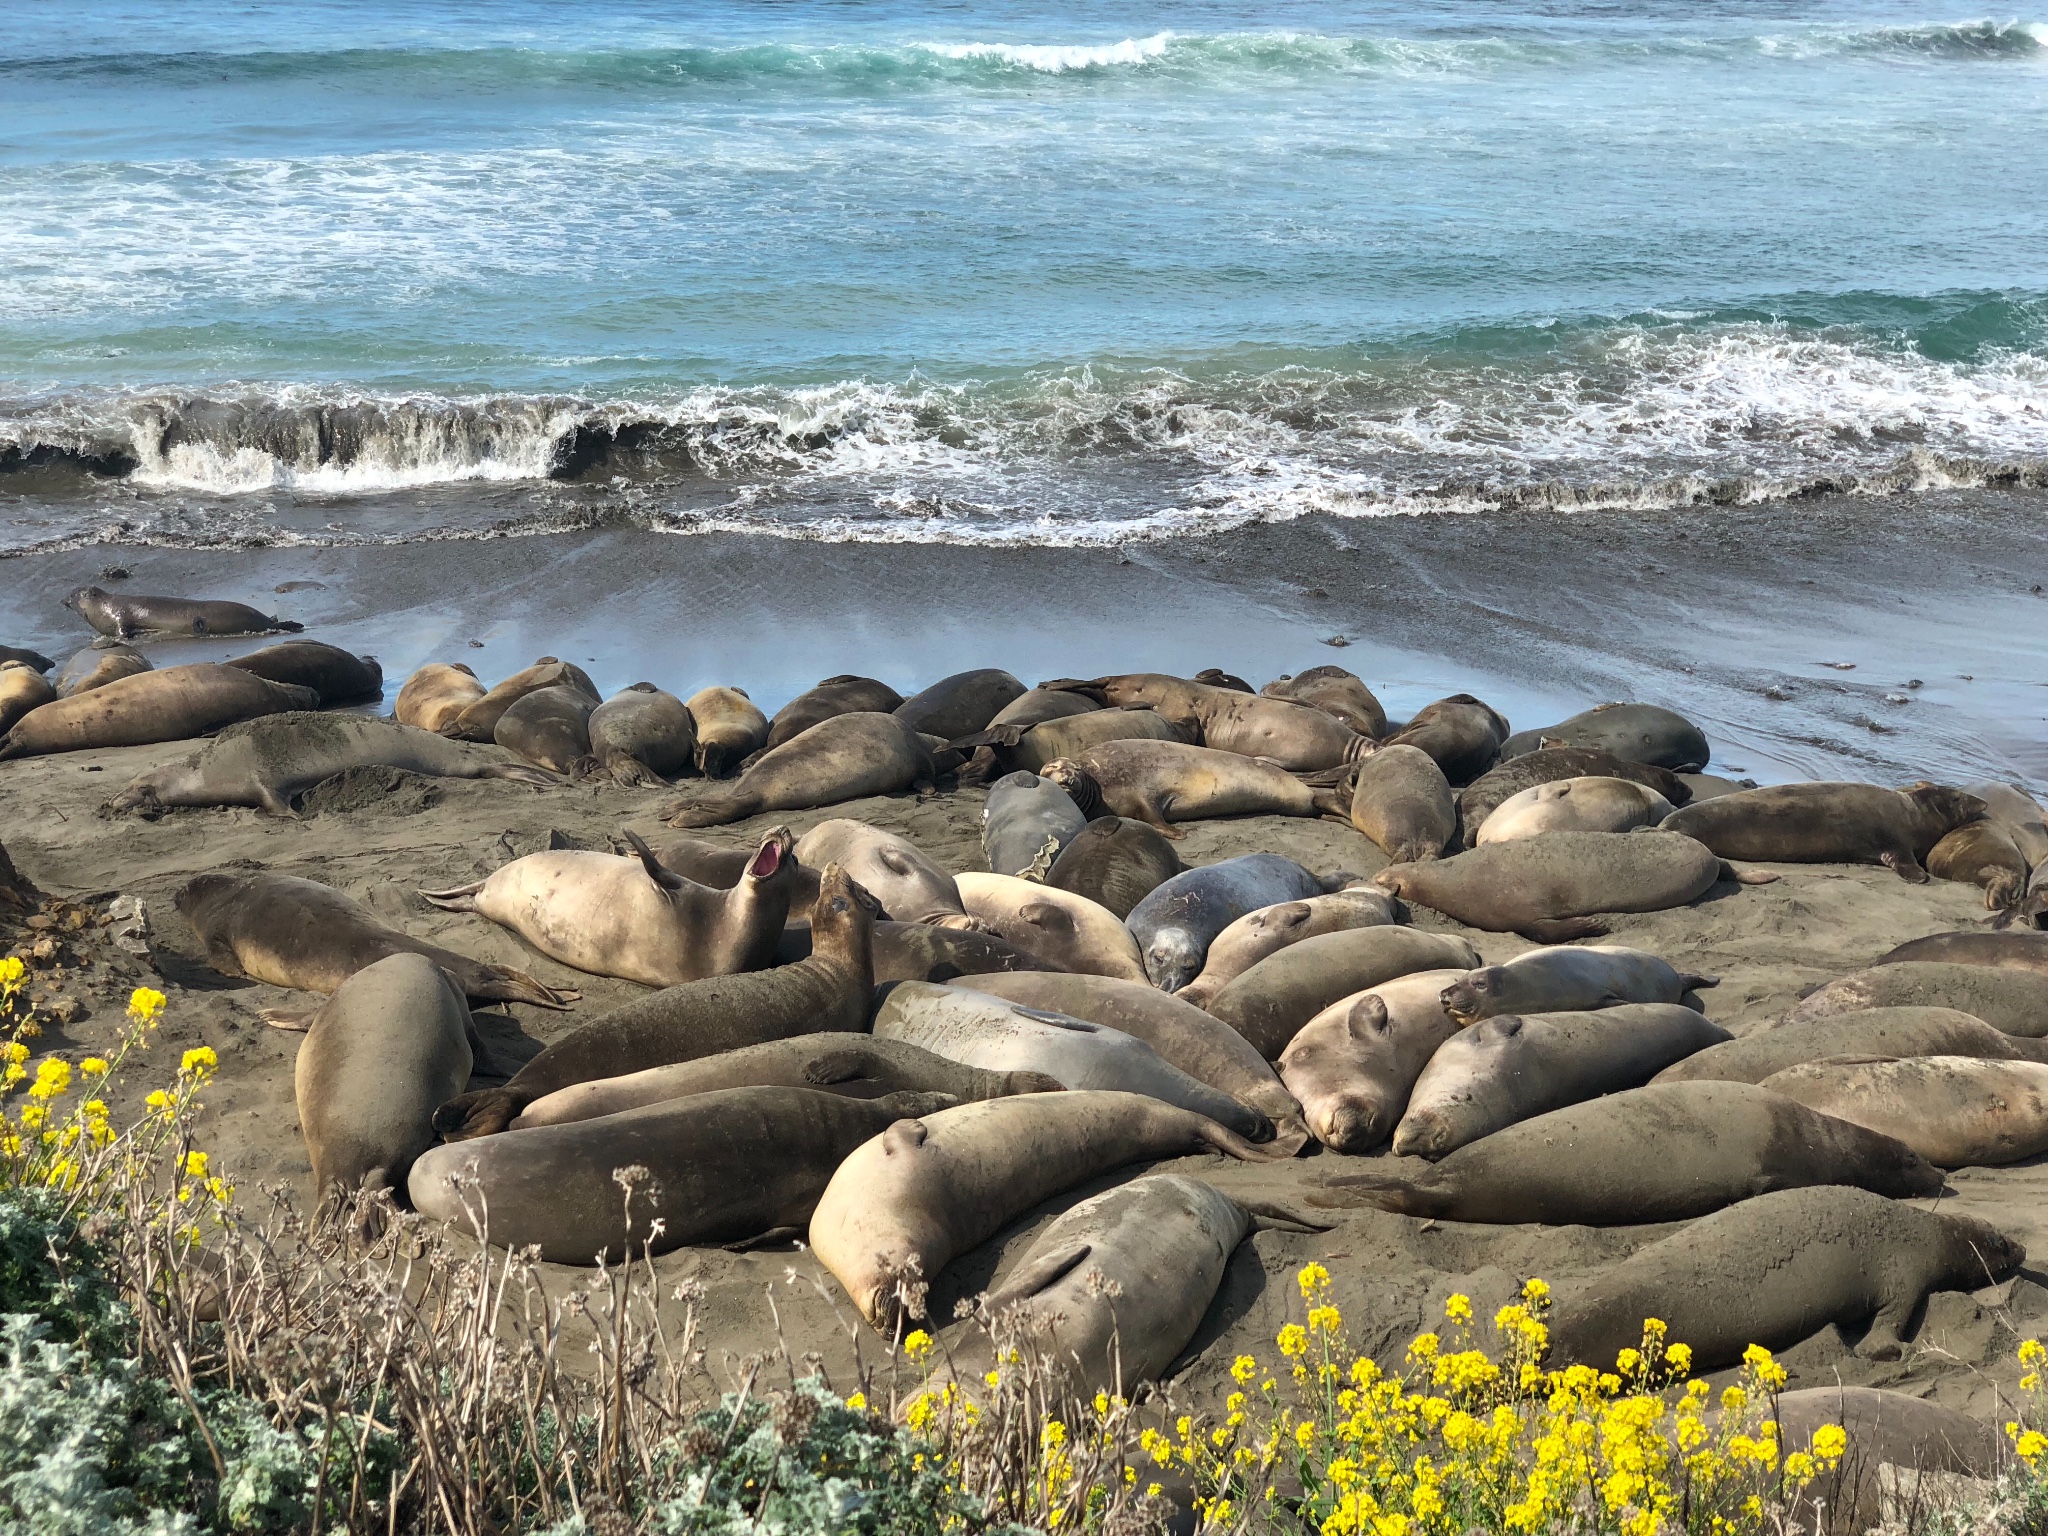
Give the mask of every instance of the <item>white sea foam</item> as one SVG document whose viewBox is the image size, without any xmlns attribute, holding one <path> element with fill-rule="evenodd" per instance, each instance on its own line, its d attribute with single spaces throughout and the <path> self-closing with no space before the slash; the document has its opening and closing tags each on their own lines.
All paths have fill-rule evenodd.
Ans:
<svg viewBox="0 0 2048 1536">
<path fill-rule="evenodd" d="M 1041 72 L 1056 74 L 1072 71 L 1142 64 L 1164 56 L 1174 34 L 1163 31 L 1144 38 L 1127 38 L 1111 44 L 1024 44 L 981 42 L 958 44 L 924 42 L 917 45 L 921 50 L 950 59 L 979 59 L 994 60 Z"/>
</svg>

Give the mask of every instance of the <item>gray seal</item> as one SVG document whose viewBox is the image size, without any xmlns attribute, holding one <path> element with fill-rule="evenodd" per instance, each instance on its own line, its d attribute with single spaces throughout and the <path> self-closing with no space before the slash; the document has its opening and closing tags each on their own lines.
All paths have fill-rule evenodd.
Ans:
<svg viewBox="0 0 2048 1536">
<path fill-rule="evenodd" d="M 1002 708 L 1027 692 L 1022 682 L 1005 670 L 988 668 L 954 674 L 938 681 L 898 705 L 893 713 L 914 731 L 952 742 L 986 728 Z"/>
<path fill-rule="evenodd" d="M 0 760 L 51 753 L 186 740 L 259 716 L 317 709 L 319 697 L 311 688 L 275 683 L 226 665 L 198 664 L 149 671 L 122 678 L 88 692 L 42 704 L 25 715 L 0 739 Z"/>
<path fill-rule="evenodd" d="M 1921 861 L 1950 830 L 1985 816 L 1984 802 L 1951 787 L 1920 783 L 1901 791 L 1857 783 L 1811 782 L 1771 786 L 1722 796 L 1680 808 L 1662 823 L 1664 830 L 1693 837 L 1723 858 L 1778 862 L 1877 863 L 1916 883 L 1929 879 Z"/>
<path fill-rule="evenodd" d="M 1791 1024 L 1876 1008 L 1919 1006 L 1955 1009 L 1978 1018 L 2004 1034 L 2027 1037 L 2048 1036 L 2048 972 L 1934 961 L 1910 961 L 1872 967 L 1831 982 L 1809 994 L 1777 1022 Z"/>
<path fill-rule="evenodd" d="M 1622 946 L 1555 946 L 1530 950 L 1500 965 L 1472 971 L 1444 992 L 1445 1009 L 1464 1027 L 1498 1015 L 1563 1012 L 1606 1008 L 1625 1003 L 1682 1003 L 1694 991 L 1718 986 L 1717 977 L 1679 971 L 1658 956 Z"/>
<path fill-rule="evenodd" d="M 1453 787 L 1468 786 L 1493 767 L 1500 757 L 1501 743 L 1509 737 L 1508 720 L 1473 695 L 1460 693 L 1424 706 L 1406 726 L 1388 736 L 1381 746 L 1409 745 L 1419 748 L 1436 761 Z"/>
<path fill-rule="evenodd" d="M 982 845 L 989 868 L 994 872 L 1044 880 L 1065 848 L 1089 825 L 1064 788 L 1027 771 L 1003 776 L 990 785 L 982 814 Z"/>
<path fill-rule="evenodd" d="M 695 750 L 695 725 L 683 700 L 645 681 L 629 685 L 593 710 L 585 724 L 590 744 L 589 755 L 571 764 L 571 776 L 581 783 L 603 777 L 625 788 L 654 788 L 693 765 Z"/>
<path fill-rule="evenodd" d="M 1670 1065 L 1658 1075 L 1658 1082 L 1733 1081 L 1756 1084 L 1776 1073 L 1802 1063 L 1844 1055 L 1882 1055 L 1892 1057 L 1965 1056 L 1994 1060 L 2048 1061 L 2048 1041 L 2006 1035 L 1968 1014 L 1944 1007 L 1902 1006 L 1873 1008 L 1758 1030 Z"/>
<path fill-rule="evenodd" d="M 840 714 L 868 712 L 892 712 L 904 702 L 898 691 L 874 679 L 855 675 L 839 675 L 825 679 L 784 706 L 772 717 L 764 748 L 770 751 L 824 720 Z"/>
<path fill-rule="evenodd" d="M 1131 910 L 1125 922 L 1139 944 L 1148 976 L 1162 990 L 1173 993 L 1201 972 L 1211 942 L 1232 923 L 1248 913 L 1277 903 L 1326 894 L 1324 882 L 1297 862 L 1269 852 L 1243 856 L 1187 870 L 1158 886 Z"/>
<path fill-rule="evenodd" d="M 1332 893 L 1258 908 L 1227 926 L 1210 944 L 1202 971 L 1176 994 L 1188 1002 L 1205 1008 L 1226 986 L 1262 960 L 1310 937 L 1396 923 L 1402 915 L 1399 902 L 1385 892 L 1354 884 Z"/>
<path fill-rule="evenodd" d="M 1519 733 L 1505 741 L 1501 755 L 1507 760 L 1550 746 L 1596 749 L 1632 761 L 1679 772 L 1700 772 L 1710 760 L 1710 746 L 1704 733 L 1685 717 L 1662 707 L 1636 703 L 1605 703 L 1550 727 Z"/>
<path fill-rule="evenodd" d="M 1220 990 L 1206 1005 L 1207 1010 L 1239 1031 L 1267 1060 L 1277 1059 L 1309 1020 L 1341 1000 L 1413 973 L 1454 969 L 1460 976 L 1479 965 L 1479 952 L 1464 938 L 1401 926 L 1385 925 L 1339 931 L 1304 939 L 1261 960 Z"/>
<path fill-rule="evenodd" d="M 125 640 L 141 635 L 184 636 L 221 636 L 302 631 L 303 624 L 274 617 L 241 603 L 131 594 L 110 594 L 95 586 L 77 588 L 63 602 L 99 633 Z"/>
<path fill-rule="evenodd" d="M 381 700 L 383 688 L 382 666 L 372 656 L 358 656 L 340 648 L 314 639 L 289 640 L 233 659 L 226 663 L 276 682 L 310 687 L 319 695 L 322 708 Z"/>
<path fill-rule="evenodd" d="M 1875 962 L 1880 966 L 1904 962 L 1949 962 L 1991 967 L 2021 969 L 2048 976 L 2048 932 L 2023 930 L 1998 932 L 1962 931 L 1930 935 L 1898 946 Z"/>
</svg>

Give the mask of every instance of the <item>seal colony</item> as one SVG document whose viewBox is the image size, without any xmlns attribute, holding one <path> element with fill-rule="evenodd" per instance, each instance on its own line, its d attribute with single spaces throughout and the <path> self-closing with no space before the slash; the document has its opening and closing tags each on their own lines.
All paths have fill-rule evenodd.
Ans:
<svg viewBox="0 0 2048 1536">
<path fill-rule="evenodd" d="M 329 712 L 386 686 L 373 661 L 296 639 L 223 665 L 161 666 L 109 646 L 66 668 L 76 687 L 39 686 L 47 658 L 10 659 L 0 794 L 97 793 L 103 816 L 61 836 L 9 833 L 24 874 L 45 890 L 106 888 L 71 864 L 90 837 L 146 843 L 165 989 L 292 1110 L 318 1200 L 376 1219 L 386 1200 L 573 1267 L 669 1249 L 737 1265 L 723 1245 L 804 1242 L 823 1282 L 890 1341 L 917 1323 L 946 1332 L 962 1299 L 1021 1319 L 1066 1317 L 1072 1379 L 1126 1393 L 1171 1370 L 1215 1378 L 1237 1328 L 1268 1330 L 1285 1295 L 1251 1296 L 1231 1273 L 1313 1252 L 1398 1335 L 1440 1275 L 1544 1273 L 1556 1290 L 1558 1355 L 1605 1365 L 1647 1314 L 1718 1361 L 1751 1339 L 1812 1358 L 1811 1385 L 1911 1349 L 1934 1295 L 2001 1284 L 2023 1261 L 2023 1238 L 1951 1208 L 1985 1171 L 2048 1148 L 2048 941 L 2026 899 L 2048 864 L 2040 807 L 2014 786 L 1749 785 L 1712 775 L 1706 734 L 1668 709 L 1618 704 L 1528 731 L 1464 693 L 1394 720 L 1360 677 L 1327 665 L 1253 689 L 1226 675 L 1114 674 L 1038 685 L 989 668 L 910 688 L 836 675 L 769 715 L 738 685 L 671 692 L 644 680 L 611 695 L 553 656 L 489 686 L 458 661 L 426 665 L 396 691 L 393 719 Z M 1890 904 L 1871 940 L 1813 945 L 1798 977 L 1746 996 L 1729 977 L 1791 911 L 1836 923 L 1843 899 Z M 447 796 L 468 815 L 453 840 L 417 830 L 369 856 L 383 878 L 363 880 L 328 828 L 341 784 L 395 828 L 405 796 Z M 259 621 L 165 598 L 111 606 L 80 607 L 122 637 Z M 305 1035 L 233 1031 L 237 982 L 287 989 L 264 1020 Z"/>
</svg>

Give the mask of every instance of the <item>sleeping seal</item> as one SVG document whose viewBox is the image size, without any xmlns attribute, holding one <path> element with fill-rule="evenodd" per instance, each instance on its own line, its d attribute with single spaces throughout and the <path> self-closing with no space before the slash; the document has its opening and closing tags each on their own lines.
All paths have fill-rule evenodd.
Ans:
<svg viewBox="0 0 2048 1536">
<path fill-rule="evenodd" d="M 1324 770 L 1354 761 L 1370 749 L 1370 742 L 1327 712 L 1291 700 L 1190 681 L 1165 674 L 1139 673 L 1044 685 L 1084 694 L 1112 709 L 1150 708 L 1202 747 L 1262 759 L 1288 771 Z"/>
<path fill-rule="evenodd" d="M 509 677 L 447 718 L 439 728 L 441 734 L 457 739 L 479 742 L 492 742 L 498 722 L 509 708 L 528 693 L 553 686 L 571 686 L 595 702 L 600 696 L 595 685 L 579 666 L 545 655 L 529 667 Z M 438 679 L 436 692 L 451 694 L 462 691 L 460 683 L 445 675 Z M 445 707 L 433 711 L 445 715 Z"/>
<path fill-rule="evenodd" d="M 1491 813 L 1477 835 L 1476 845 L 1509 841 L 1558 830 L 1625 832 L 1661 823 L 1675 808 L 1656 790 L 1630 780 L 1600 777 L 1581 777 L 1535 786 L 1510 797 Z"/>
<path fill-rule="evenodd" d="M 1166 992 L 1178 991 L 1201 971 L 1211 942 L 1223 929 L 1250 912 L 1282 902 L 1325 894 L 1324 882 L 1297 862 L 1269 852 L 1242 856 L 1190 869 L 1164 882 L 1135 906 L 1124 922 L 1140 946 L 1146 972 L 1155 986 Z"/>
<path fill-rule="evenodd" d="M 1932 935 L 1904 943 L 1874 962 L 1880 966 L 1904 962 L 1943 962 L 2025 970 L 2048 976 L 2048 932 L 2022 930 L 1997 932 L 1958 931 Z"/>
<path fill-rule="evenodd" d="M 982 814 L 982 846 L 990 871 L 1044 881 L 1061 853 L 1089 824 L 1064 789 L 1029 772 L 1007 774 L 990 785 Z"/>
<path fill-rule="evenodd" d="M 1684 716 L 1657 706 L 1632 703 L 1605 703 L 1553 726 L 1518 733 L 1503 744 L 1502 758 L 1510 759 L 1550 746 L 1600 750 L 1629 760 L 1677 772 L 1700 772 L 1710 760 L 1710 748 L 1704 733 Z"/>
<path fill-rule="evenodd" d="M 594 709 L 585 724 L 590 744 L 589 755 L 573 763 L 570 772 L 579 782 L 603 777 L 624 788 L 652 788 L 690 768 L 695 758 L 695 733 L 693 720 L 681 699 L 645 681 L 631 684 Z"/>
<path fill-rule="evenodd" d="M 1278 1066 L 1282 1081 L 1300 1103 L 1309 1128 L 1320 1142 L 1338 1152 L 1363 1154 L 1390 1137 L 1420 1074 L 1441 1045 L 1459 1031 L 1439 1001 L 1443 987 L 1459 973 L 1442 969 L 1401 977 L 1336 1001 L 1302 1026 L 1280 1055 Z"/>
<path fill-rule="evenodd" d="M 670 826 L 692 828 L 726 824 L 763 812 L 806 809 L 930 785 L 937 774 L 931 739 L 919 735 L 893 714 L 858 712 L 835 715 L 753 759 L 732 783 L 709 787 L 662 810 Z"/>
<path fill-rule="evenodd" d="M 2013 907 L 2027 890 L 2031 869 L 2004 825 L 1987 819 L 1960 826 L 1944 835 L 1926 855 L 1926 869 L 1933 878 L 1979 885 L 1984 891 L 1985 907 L 1998 912 Z"/>
<path fill-rule="evenodd" d="M 770 722 L 742 689 L 716 686 L 698 691 L 687 702 L 686 707 L 692 719 L 695 741 L 695 765 L 709 779 L 728 776 L 747 758 L 764 746 Z"/>
<path fill-rule="evenodd" d="M 286 641 L 230 660 L 225 664 L 238 667 L 275 682 L 311 687 L 319 696 L 322 708 L 380 700 L 383 688 L 383 670 L 374 657 L 356 655 L 318 640 L 301 639 Z"/>
<path fill-rule="evenodd" d="M 440 733 L 468 708 L 486 696 L 486 689 L 466 664 L 428 663 L 417 669 L 401 688 L 394 705 L 394 716 L 399 722 Z"/>
<path fill-rule="evenodd" d="M 573 766 L 591 753 L 588 720 L 598 705 L 597 698 L 569 685 L 556 685 L 531 691 L 512 703 L 495 725 L 492 738 L 497 745 L 557 775 L 567 775 Z"/>
<path fill-rule="evenodd" d="M 1202 1008 L 1236 978 L 1261 961 L 1291 945 L 1321 935 L 1397 923 L 1397 901 L 1387 893 L 1370 887 L 1354 886 L 1327 894 L 1275 904 L 1249 912 L 1226 927 L 1210 944 L 1202 971 L 1176 995 Z"/>
<path fill-rule="evenodd" d="M 1099 903 L 1121 921 L 1150 891 L 1187 868 L 1169 840 L 1146 823 L 1110 814 L 1094 816 L 1063 850 L 1044 879 L 1046 884 Z M 1087 806 L 1078 806 L 1083 815 L 1091 815 Z"/>
<path fill-rule="evenodd" d="M 266 615 L 247 605 L 229 601 L 193 600 L 173 597 L 107 593 L 94 585 L 71 592 L 62 602 L 101 634 L 125 640 L 141 635 L 186 636 L 217 636 L 302 631 L 303 624 Z"/>
<path fill-rule="evenodd" d="M 904 702 L 894 689 L 876 680 L 855 675 L 840 675 L 825 679 L 781 708 L 772 718 L 764 747 L 770 751 L 824 720 L 840 714 L 863 712 L 892 712 Z"/>
<path fill-rule="evenodd" d="M 1777 862 L 1880 863 L 1916 884 L 1928 880 L 1922 861 L 1947 832 L 1985 816 L 1985 803 L 1956 789 L 1922 782 L 1900 792 L 1869 784 L 1810 782 L 1770 786 L 1717 797 L 1681 808 L 1662 823 L 1665 830 L 1693 837 L 1721 857 Z"/>
<path fill-rule="evenodd" d="M 1479 965 L 1479 953 L 1462 937 L 1390 925 L 1338 931 L 1305 939 L 1262 959 L 1224 987 L 1207 1005 L 1207 1010 L 1239 1031 L 1267 1060 L 1278 1058 L 1301 1028 L 1322 1011 L 1351 996 L 1413 973 L 1455 969 L 1454 980 Z"/>
<path fill-rule="evenodd" d="M 1435 760 L 1415 746 L 1402 744 L 1383 746 L 1356 767 L 1349 809 L 1349 822 L 1397 864 L 1439 858 L 1457 831 L 1457 810 L 1450 786 Z"/>
<path fill-rule="evenodd" d="M 153 670 L 153 665 L 142 651 L 123 643 L 102 640 L 74 654 L 56 679 L 56 693 L 60 699 L 90 691 L 122 678 Z"/>
<path fill-rule="evenodd" d="M 39 705 L 24 716 L 0 739 L 0 760 L 50 753 L 185 740 L 263 715 L 316 709 L 319 696 L 310 688 L 269 682 L 244 670 L 224 665 L 196 664 L 149 671 L 122 678 L 90 691 Z"/>
<path fill-rule="evenodd" d="M 1718 978 L 1677 970 L 1656 955 L 1622 946 L 1552 946 L 1528 951 L 1498 966 L 1474 970 L 1445 990 L 1444 1005 L 1462 1027 L 1499 1015 L 1566 1012 L 1606 1008 L 1619 1004 L 1681 1003 L 1689 992 L 1718 986 Z"/>
<path fill-rule="evenodd" d="M 1381 703 L 1361 679 L 1343 668 L 1325 665 L 1275 679 L 1259 690 L 1265 696 L 1291 700 L 1326 712 L 1363 737 L 1376 739 L 1387 734 L 1387 718 Z"/>
<path fill-rule="evenodd" d="M 1493 767 L 1500 755 L 1500 745 L 1509 735 L 1508 720 L 1476 697 L 1461 692 L 1423 707 L 1406 726 L 1386 738 L 1381 747 L 1404 745 L 1416 747 L 1435 760 L 1452 787 L 1467 786 Z"/>
<path fill-rule="evenodd" d="M 1792 1024 L 1861 1010 L 1905 1006 L 1927 1006 L 1954 1009 L 1978 1018 L 2005 1034 L 2030 1037 L 2048 1035 L 2048 970 L 2037 972 L 2010 968 L 1926 961 L 1912 961 L 1876 966 L 1833 981 L 1809 994 L 1777 1023 Z"/>
<path fill-rule="evenodd" d="M 896 706 L 894 715 L 912 730 L 950 742 L 985 729 L 1000 710 L 1027 691 L 1021 681 L 1002 669 L 987 668 L 957 673 L 940 680 Z"/>
<path fill-rule="evenodd" d="M 967 910 L 983 928 L 1052 963 L 1053 968 L 1136 981 L 1148 980 L 1142 954 L 1130 930 L 1102 906 L 1068 892 L 1015 877 L 967 871 L 954 879 Z"/>
<path fill-rule="evenodd" d="M 984 924 L 969 915 L 954 877 L 942 870 L 905 838 L 858 821 L 838 817 L 815 824 L 797 842 L 795 852 L 804 865 L 816 869 L 835 862 L 844 866 L 849 876 L 881 904 L 883 914 L 896 922 L 927 923 L 973 931 L 989 931 Z"/>
<path fill-rule="evenodd" d="M 1993 1060 L 2048 1061 L 2048 1041 L 2008 1036 L 1966 1013 L 1943 1007 L 1906 1006 L 1875 1008 L 1760 1029 L 1672 1064 L 1657 1075 L 1658 1082 L 1727 1081 L 1754 1083 L 1801 1063 L 1843 1055 L 1882 1055 L 1892 1057 L 1967 1056 Z"/>
<path fill-rule="evenodd" d="M 2048 1063 L 1939 1055 L 1908 1058 L 1840 1056 L 1796 1065 L 1772 1074 L 1759 1086 L 1795 1099 L 1815 1110 L 1898 1139 L 1939 1168 L 2004 1165 L 2048 1151 Z"/>
<path fill-rule="evenodd" d="M 1644 785 L 1658 793 L 1674 807 L 1687 805 L 1697 796 L 1689 780 L 1664 769 L 1630 762 L 1605 751 L 1574 748 L 1544 748 L 1504 760 L 1458 793 L 1463 846 L 1475 846 L 1479 832 L 1492 812 L 1509 798 L 1535 786 L 1583 777 L 1619 778 Z"/>
<path fill-rule="evenodd" d="M 59 692 L 41 673 L 22 662 L 0 662 L 0 733 L 10 730 L 16 722 L 32 711 L 57 699 Z"/>
<path fill-rule="evenodd" d="M 1343 815 L 1333 791 L 1318 792 L 1288 771 L 1230 752 L 1171 741 L 1110 741 L 1046 765 L 1041 774 L 1063 786 L 1086 814 L 1098 802 L 1118 815 L 1140 820 L 1175 840 L 1185 836 L 1172 823 L 1220 817 L 1271 814 L 1309 817 L 1328 811 Z"/>
<path fill-rule="evenodd" d="M 1148 708 L 1090 709 L 1083 712 L 1044 720 L 1032 725 L 997 724 L 953 741 L 955 748 L 975 750 L 977 764 L 985 764 L 989 772 L 1027 771 L 1039 773 L 1050 763 L 1109 741 L 1185 741 L 1183 729 Z"/>
</svg>

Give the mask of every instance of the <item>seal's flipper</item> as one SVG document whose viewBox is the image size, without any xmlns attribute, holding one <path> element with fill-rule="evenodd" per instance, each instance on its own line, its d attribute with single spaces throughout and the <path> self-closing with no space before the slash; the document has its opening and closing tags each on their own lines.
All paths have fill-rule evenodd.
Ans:
<svg viewBox="0 0 2048 1536">
<path fill-rule="evenodd" d="M 476 911 L 477 907 L 474 898 L 487 882 L 480 880 L 465 886 L 439 891 L 420 890 L 419 894 L 433 905 L 444 910 L 464 912 Z"/>
<path fill-rule="evenodd" d="M 443 1104 L 434 1112 L 433 1125 L 446 1141 L 458 1141 L 503 1132 L 537 1096 L 509 1085 L 462 1094 Z"/>
<path fill-rule="evenodd" d="M 500 763 L 491 765 L 485 769 L 483 776 L 503 779 L 546 787 L 558 786 L 564 782 L 563 777 L 552 772 L 529 764 Z"/>
<path fill-rule="evenodd" d="M 282 1030 L 302 1033 L 308 1030 L 321 1009 L 317 1007 L 311 1009 L 293 1010 L 259 1009 L 259 1018 L 268 1026 Z"/>
<path fill-rule="evenodd" d="M 1744 886 L 1760 886 L 1778 882 L 1781 877 L 1774 872 L 1762 870 L 1736 870 L 1733 865 L 1723 860 L 1722 869 L 1722 878 L 1731 879 Z"/>
<path fill-rule="evenodd" d="M 258 781 L 253 787 L 258 801 L 258 808 L 262 813 L 286 819 L 300 819 L 288 800 L 276 788 Z"/>
<path fill-rule="evenodd" d="M 1556 944 L 1578 939 L 1604 936 L 1611 931 L 1608 925 L 1594 918 L 1578 917 L 1560 919 L 1538 920 L 1513 931 L 1537 944 Z"/>
<path fill-rule="evenodd" d="M 683 889 L 688 883 L 680 876 L 669 870 L 660 863 L 644 840 L 636 832 L 626 829 L 622 835 L 638 857 L 650 879 L 663 890 L 672 891 Z"/>
<path fill-rule="evenodd" d="M 620 748 L 610 746 L 602 754 L 602 768 L 619 787 L 649 789 L 661 786 L 666 782 L 648 766 L 630 753 Z"/>
<path fill-rule="evenodd" d="M 754 805 L 733 789 L 721 793 L 714 791 L 711 796 L 694 802 L 679 800 L 661 812 L 666 825 L 680 829 L 697 829 L 723 825 L 742 819 L 753 813 Z"/>
<path fill-rule="evenodd" d="M 805 1063 L 802 1074 L 805 1082 L 820 1087 L 828 1087 L 852 1081 L 873 1079 L 873 1055 L 856 1046 L 822 1051 Z"/>
<path fill-rule="evenodd" d="M 1904 880 L 1916 884 L 1927 884 L 1931 877 L 1911 851 L 1893 850 L 1881 854 L 1881 862 Z"/>
<path fill-rule="evenodd" d="M 1332 1230 L 1336 1223 L 1322 1223 L 1309 1216 L 1272 1202 L 1258 1202 L 1238 1201 L 1240 1207 L 1255 1219 L 1255 1226 L 1260 1230 L 1284 1230 L 1308 1233 L 1320 1233 Z"/>
<path fill-rule="evenodd" d="M 1333 1175 L 1325 1179 L 1322 1190 L 1305 1195 L 1306 1203 L 1320 1209 L 1339 1209 L 1358 1206 L 1366 1206 L 1401 1214 L 1422 1217 L 1440 1217 L 1447 1213 L 1449 1202 L 1437 1191 L 1422 1189 L 1397 1176 L 1386 1174 Z"/>
<path fill-rule="evenodd" d="M 1714 976 L 1680 972 L 1678 978 L 1681 992 L 1711 989 L 1719 986 L 1721 978 Z"/>
<path fill-rule="evenodd" d="M 1027 1261 L 1008 1279 L 988 1294 L 987 1301 L 991 1309 L 1003 1303 L 1016 1303 L 1039 1293 L 1056 1283 L 1092 1254 L 1092 1243 L 1077 1242 Z"/>
<path fill-rule="evenodd" d="M 513 967 L 480 963 L 481 979 L 470 991 L 469 996 L 489 1001 L 520 1002 L 557 1011 L 566 1011 L 583 996 L 578 990 L 550 988 L 529 974 Z"/>
</svg>

